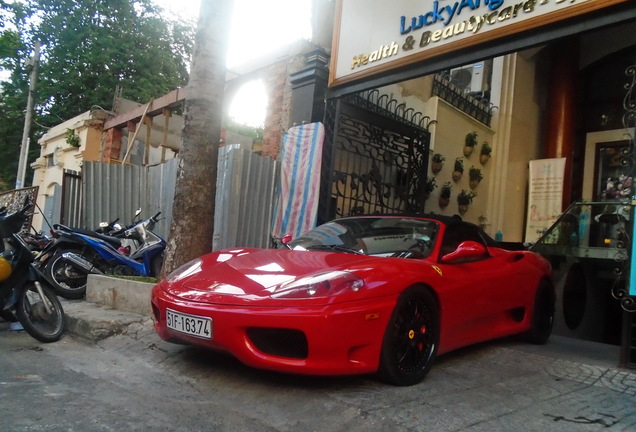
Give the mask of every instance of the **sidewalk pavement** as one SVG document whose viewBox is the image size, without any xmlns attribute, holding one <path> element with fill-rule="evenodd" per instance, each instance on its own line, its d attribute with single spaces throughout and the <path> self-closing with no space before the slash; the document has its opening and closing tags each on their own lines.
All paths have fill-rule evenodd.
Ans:
<svg viewBox="0 0 636 432">
<path fill-rule="evenodd" d="M 98 275 L 89 275 L 85 300 L 67 300 L 60 298 L 67 318 L 67 332 L 71 334 L 92 342 L 97 342 L 114 335 L 124 333 L 129 326 L 135 323 L 151 322 L 150 292 L 154 284 Z"/>
<path fill-rule="evenodd" d="M 67 317 L 67 333 L 91 342 L 96 343 L 115 335 L 126 333 L 129 327 L 142 328 L 148 333 L 152 333 L 152 319 L 150 310 L 150 294 L 153 284 L 126 281 L 102 276 L 90 275 L 86 300 L 61 300 Z M 501 349 L 505 351 L 512 350 L 522 359 L 548 361 L 555 365 L 554 375 L 561 378 L 592 385 L 599 383 L 627 395 L 636 396 L 636 370 L 619 368 L 620 347 L 561 336 L 553 334 L 547 345 L 535 345 L 513 341 L 502 342 Z"/>
</svg>

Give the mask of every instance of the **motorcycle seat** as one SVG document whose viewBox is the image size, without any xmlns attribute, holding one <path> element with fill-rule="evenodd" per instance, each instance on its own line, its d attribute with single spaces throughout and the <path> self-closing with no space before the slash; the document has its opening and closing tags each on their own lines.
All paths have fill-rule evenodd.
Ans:
<svg viewBox="0 0 636 432">
<path fill-rule="evenodd" d="M 60 229 L 65 230 L 84 235 L 100 239 L 110 244 L 116 248 L 120 247 L 122 244 L 120 239 L 115 237 L 109 236 L 95 232 L 90 230 L 79 228 L 73 228 L 62 225 L 56 225 L 55 227 Z"/>
</svg>

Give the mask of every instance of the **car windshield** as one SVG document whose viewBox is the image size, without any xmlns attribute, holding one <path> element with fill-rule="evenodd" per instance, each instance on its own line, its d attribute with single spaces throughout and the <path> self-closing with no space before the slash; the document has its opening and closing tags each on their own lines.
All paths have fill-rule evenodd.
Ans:
<svg viewBox="0 0 636 432">
<path fill-rule="evenodd" d="M 439 224 L 431 220 L 395 217 L 363 217 L 359 218 L 349 218 L 332 221 L 317 227 L 287 244 L 293 250 L 326 250 L 380 256 L 389 256 L 411 251 L 416 252 L 418 257 L 423 258 L 429 256 L 433 248 L 438 232 Z"/>
</svg>

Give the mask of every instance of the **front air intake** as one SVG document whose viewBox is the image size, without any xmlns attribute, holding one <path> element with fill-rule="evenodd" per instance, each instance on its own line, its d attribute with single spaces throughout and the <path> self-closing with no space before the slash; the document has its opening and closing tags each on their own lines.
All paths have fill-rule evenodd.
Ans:
<svg viewBox="0 0 636 432">
<path fill-rule="evenodd" d="M 260 351 L 269 355 L 298 359 L 305 359 L 308 355 L 308 345 L 306 336 L 302 331 L 295 329 L 263 328 L 257 327 L 247 328 L 247 335 L 253 345 Z"/>
</svg>

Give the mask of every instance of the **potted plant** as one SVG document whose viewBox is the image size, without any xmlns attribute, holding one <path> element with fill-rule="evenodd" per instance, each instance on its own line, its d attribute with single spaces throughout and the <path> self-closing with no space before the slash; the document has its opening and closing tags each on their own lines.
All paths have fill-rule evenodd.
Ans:
<svg viewBox="0 0 636 432">
<path fill-rule="evenodd" d="M 463 176 L 464 168 L 463 164 L 463 160 L 460 156 L 455 160 L 454 167 L 454 172 L 453 170 L 452 177 L 453 181 L 458 182 L 461 178 Z"/>
<path fill-rule="evenodd" d="M 467 134 L 465 138 L 464 148 L 463 150 L 464 156 L 469 157 L 472 153 L 474 149 L 478 142 L 477 141 L 477 133 L 478 132 L 474 131 L 472 132 Z"/>
<path fill-rule="evenodd" d="M 452 193 L 452 187 L 450 182 L 446 182 L 441 186 L 439 199 L 438 203 L 440 208 L 445 208 L 449 205 L 450 201 L 451 191 Z"/>
<path fill-rule="evenodd" d="M 480 155 L 479 159 L 481 164 L 484 165 L 488 162 L 491 156 L 492 149 L 488 142 L 484 141 L 484 143 L 483 143 L 480 151 Z"/>
<path fill-rule="evenodd" d="M 480 169 L 473 166 L 469 169 L 469 185 L 471 189 L 475 189 L 479 184 L 483 178 L 483 175 Z"/>
<path fill-rule="evenodd" d="M 427 200 L 429 197 L 431 192 L 437 187 L 435 178 L 434 177 L 430 177 L 429 179 L 428 177 L 424 186 L 424 200 Z"/>
<path fill-rule="evenodd" d="M 476 193 L 471 191 L 462 190 L 457 196 L 458 208 L 459 213 L 462 215 L 466 213 L 470 204 L 471 204 L 473 199 L 476 195 Z"/>
<path fill-rule="evenodd" d="M 445 158 L 442 154 L 438 153 L 434 153 L 432 157 L 431 164 L 431 170 L 433 174 L 436 174 L 440 172 L 443 167 L 443 164 L 445 160 Z"/>
</svg>

